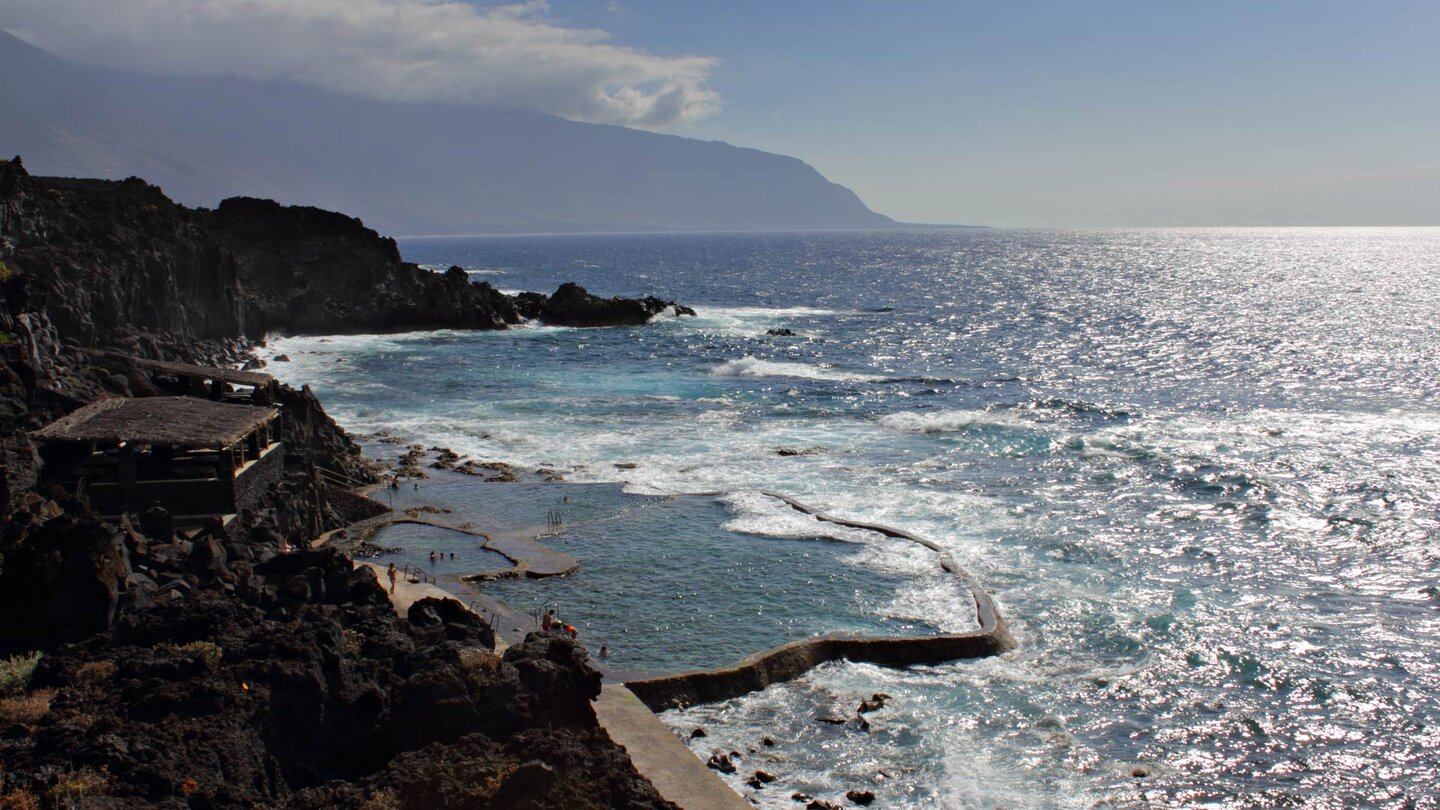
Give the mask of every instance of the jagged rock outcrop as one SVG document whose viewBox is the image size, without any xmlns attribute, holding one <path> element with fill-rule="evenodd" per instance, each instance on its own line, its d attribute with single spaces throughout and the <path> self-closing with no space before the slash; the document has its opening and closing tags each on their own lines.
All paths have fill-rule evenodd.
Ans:
<svg viewBox="0 0 1440 810">
<path fill-rule="evenodd" d="M 577 327 L 601 327 L 645 324 L 657 315 L 669 309 L 677 315 L 696 315 L 693 309 L 651 296 L 641 299 L 612 298 L 604 299 L 589 293 L 575 283 L 564 283 L 542 305 L 533 299 L 523 301 L 524 311 L 535 313 L 534 317 L 543 323 L 551 325 Z"/>
<path fill-rule="evenodd" d="M 381 237 L 355 218 L 314 208 L 282 206 L 266 199 L 232 198 L 223 201 L 210 217 L 220 239 L 236 256 L 244 292 L 248 336 L 259 338 L 272 329 L 291 333 L 346 334 L 441 329 L 501 329 L 520 320 L 512 300 L 485 282 L 471 284 L 465 271 L 457 267 L 438 275 L 403 261 L 393 240 Z"/>
<path fill-rule="evenodd" d="M 27 274 L 36 309 L 44 310 L 61 335 L 83 346 L 109 345 L 140 332 L 163 333 L 186 342 L 235 337 L 243 331 L 237 268 L 225 247 L 208 233 L 208 227 L 194 212 L 174 204 L 156 187 L 134 178 L 118 182 L 52 178 L 41 181 L 28 176 L 18 161 L 0 162 L 0 232 L 4 232 L 6 261 L 13 271 Z"/>
<path fill-rule="evenodd" d="M 473 647 L 495 648 L 495 631 L 474 613 L 455 599 L 441 599 L 433 597 L 427 597 L 413 602 L 407 612 L 407 619 L 413 627 L 432 630 L 438 637 Z"/>
</svg>

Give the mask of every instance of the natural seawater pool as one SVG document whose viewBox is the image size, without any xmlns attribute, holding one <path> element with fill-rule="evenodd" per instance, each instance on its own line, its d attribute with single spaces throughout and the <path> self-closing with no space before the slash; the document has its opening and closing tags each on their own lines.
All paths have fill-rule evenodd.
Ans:
<svg viewBox="0 0 1440 810">
<path fill-rule="evenodd" d="M 923 619 L 886 616 L 876 612 L 873 605 L 890 597 L 907 579 L 892 571 L 872 570 L 866 565 L 867 543 L 819 535 L 763 536 L 725 529 L 733 511 L 712 496 L 653 497 L 624 494 L 619 485 L 518 482 L 492 484 L 475 477 L 441 471 L 414 488 L 412 483 L 376 495 L 399 511 L 419 508 L 419 516 L 478 531 L 538 535 L 545 546 L 576 558 L 581 568 L 572 575 L 540 579 L 504 579 L 482 583 L 461 583 L 460 576 L 510 568 L 505 557 L 483 548 L 483 538 L 435 526 L 401 523 L 378 531 L 371 542 L 400 551 L 375 558 L 376 563 L 413 564 L 434 574 L 461 597 L 474 589 L 498 598 L 528 617 L 552 605 L 565 622 L 574 625 L 592 655 L 604 644 L 612 652 L 606 666 L 624 672 L 664 672 L 721 666 L 788 641 L 834 632 L 893 636 L 935 633 L 936 627 Z M 562 522 L 552 528 L 545 519 L 553 512 Z M 443 555 L 432 564 L 427 557 L 431 549 Z"/>
<path fill-rule="evenodd" d="M 664 499 L 635 497 L 635 506 L 612 519 L 568 526 L 563 533 L 545 539 L 546 545 L 579 559 L 581 567 L 574 575 L 538 580 L 508 580 L 485 584 L 484 590 L 523 610 L 546 604 L 558 605 L 557 615 L 574 626 L 593 655 L 605 644 L 612 653 L 607 665 L 624 671 L 671 671 L 720 666 L 782 643 L 831 632 L 911 636 L 935 631 L 928 623 L 885 618 L 866 609 L 873 601 L 893 593 L 901 583 L 895 575 L 862 568 L 863 546 L 827 538 L 763 537 L 722 529 L 730 514 L 714 497 L 693 496 Z"/>
<path fill-rule="evenodd" d="M 499 553 L 483 548 L 484 538 L 444 528 L 423 524 L 399 523 L 377 531 L 371 542 L 382 547 L 402 549 L 398 553 L 377 555 L 372 561 L 382 565 L 393 562 L 400 568 L 408 562 L 437 577 L 458 577 L 485 572 L 507 571 L 512 568 L 511 562 Z M 432 561 L 428 558 L 431 551 L 437 552 L 437 559 Z"/>
</svg>

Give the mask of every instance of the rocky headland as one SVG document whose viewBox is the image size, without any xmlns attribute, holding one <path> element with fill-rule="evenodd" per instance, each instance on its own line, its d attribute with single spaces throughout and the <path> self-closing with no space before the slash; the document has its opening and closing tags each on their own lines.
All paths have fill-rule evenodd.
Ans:
<svg viewBox="0 0 1440 810">
<path fill-rule="evenodd" d="M 568 326 L 637 324 L 680 306 L 657 299 L 599 299 L 570 284 L 551 295 L 506 296 L 457 267 L 438 274 L 402 261 L 394 244 L 345 215 L 251 199 L 229 199 L 214 210 L 182 208 L 140 179 L 115 182 L 31 177 L 17 159 L 0 164 L 0 601 L 0 806 L 385 808 L 664 807 L 666 803 L 597 724 L 590 704 L 601 683 L 581 646 L 538 634 L 497 654 L 492 629 L 457 604 L 419 604 L 400 618 L 373 573 L 331 548 L 310 548 L 313 537 L 347 524 L 368 508 L 335 483 L 373 483 L 377 473 L 310 392 L 272 383 L 255 388 L 254 402 L 282 409 L 283 472 L 240 515 L 184 528 L 162 507 L 102 519 L 81 496 L 53 484 L 31 431 L 90 403 L 109 398 L 182 394 L 217 397 L 234 393 L 219 380 L 208 389 L 154 372 L 153 360 L 235 368 L 268 331 L 314 334 L 505 328 L 528 319 Z"/>
</svg>

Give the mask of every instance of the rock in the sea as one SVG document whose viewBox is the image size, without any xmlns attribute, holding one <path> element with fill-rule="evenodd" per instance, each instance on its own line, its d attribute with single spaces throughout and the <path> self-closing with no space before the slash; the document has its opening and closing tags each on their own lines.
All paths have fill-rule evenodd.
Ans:
<svg viewBox="0 0 1440 810">
<path fill-rule="evenodd" d="M 576 284 L 568 282 L 561 285 L 548 299 L 538 314 L 538 320 L 550 325 L 576 327 L 595 327 L 639 325 L 649 322 L 653 317 L 672 307 L 677 314 L 696 315 L 693 309 L 650 296 L 642 299 L 627 299 L 618 297 L 603 299 L 591 294 Z"/>
<path fill-rule="evenodd" d="M 866 713 L 876 711 L 884 707 L 891 696 L 885 693 L 874 693 L 871 698 L 863 700 L 859 703 L 858 713 Z"/>
<path fill-rule="evenodd" d="M 788 328 L 771 328 L 765 333 L 770 336 L 785 337 L 793 337 L 797 334 L 792 330 Z"/>
<path fill-rule="evenodd" d="M 857 805 L 866 806 L 872 804 L 876 798 L 872 791 L 855 789 L 846 792 L 846 798 Z"/>
<path fill-rule="evenodd" d="M 825 452 L 822 447 L 796 448 L 784 447 L 776 449 L 775 453 L 782 457 L 789 457 L 813 455 L 819 454 Z"/>
<path fill-rule="evenodd" d="M 540 318 L 549 299 L 544 294 L 535 292 L 521 292 L 512 297 L 518 312 L 522 317 L 528 320 L 535 320 Z"/>
<path fill-rule="evenodd" d="M 732 774 L 736 772 L 736 767 L 729 754 L 715 753 L 707 761 L 707 766 L 722 773 Z"/>
</svg>

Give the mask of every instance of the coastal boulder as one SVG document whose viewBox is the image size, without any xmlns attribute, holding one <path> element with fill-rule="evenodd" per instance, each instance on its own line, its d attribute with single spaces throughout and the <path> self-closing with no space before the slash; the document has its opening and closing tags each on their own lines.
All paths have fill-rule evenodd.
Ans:
<svg viewBox="0 0 1440 810">
<path fill-rule="evenodd" d="M 435 629 L 447 640 L 474 647 L 495 648 L 495 635 L 493 629 L 477 615 L 456 600 L 427 597 L 413 603 L 407 613 L 407 619 L 413 627 Z"/>
<path fill-rule="evenodd" d="M 523 692 L 557 697 L 545 703 L 526 706 L 533 718 L 543 718 L 547 723 L 563 725 L 585 725 L 594 715 L 589 703 L 600 695 L 601 674 L 588 665 L 588 657 L 583 647 L 567 637 L 531 632 L 522 644 L 510 647 L 503 657 L 504 664 L 514 669 Z"/>
</svg>

